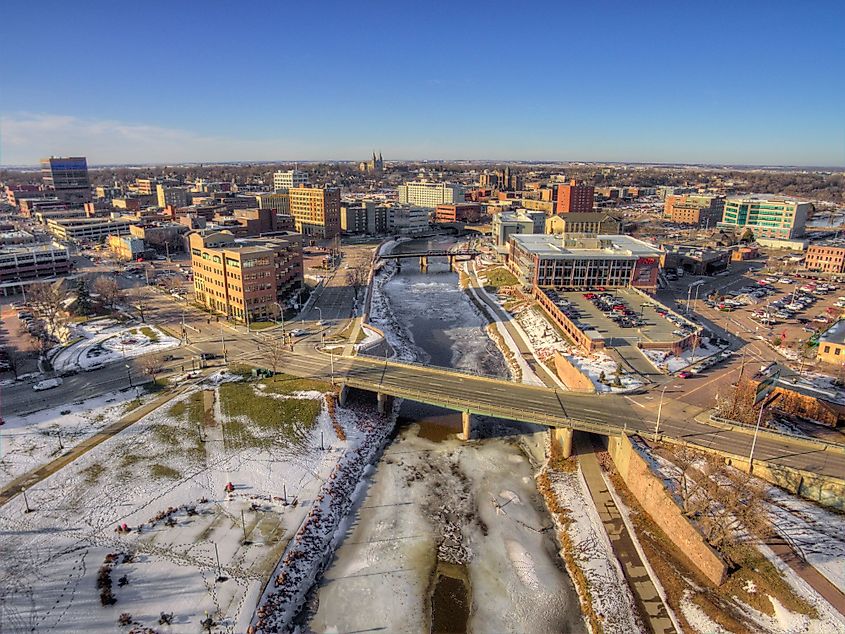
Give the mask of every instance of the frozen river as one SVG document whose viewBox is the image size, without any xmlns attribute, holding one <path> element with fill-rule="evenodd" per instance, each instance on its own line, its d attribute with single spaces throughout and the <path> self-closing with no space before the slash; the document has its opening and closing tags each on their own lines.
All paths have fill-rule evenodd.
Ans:
<svg viewBox="0 0 845 634">
<path fill-rule="evenodd" d="M 535 487 L 534 475 L 543 458 L 543 433 L 539 429 L 489 419 L 480 421 L 478 439 L 466 444 L 454 437 L 460 427 L 459 414 L 405 401 L 400 409 L 398 431 L 371 475 L 366 496 L 354 510 L 343 541 L 312 599 L 305 620 L 314 632 L 384 631 L 392 632 L 585 632 L 575 590 L 559 558 L 551 520 Z M 420 273 L 417 261 L 409 258 L 381 289 L 391 318 L 378 323 L 404 342 L 403 357 L 503 377 L 508 374 L 505 360 L 483 329 L 487 322 L 459 287 L 457 274 L 449 272 L 445 259 L 430 261 L 427 273 Z M 414 251 L 452 246 L 451 238 L 403 243 L 397 250 Z"/>
</svg>

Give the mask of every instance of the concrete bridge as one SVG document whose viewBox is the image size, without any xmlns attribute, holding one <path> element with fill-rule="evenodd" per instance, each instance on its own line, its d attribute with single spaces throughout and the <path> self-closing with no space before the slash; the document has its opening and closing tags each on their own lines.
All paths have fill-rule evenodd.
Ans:
<svg viewBox="0 0 845 634">
<path fill-rule="evenodd" d="M 449 250 L 430 250 L 426 251 L 401 253 L 393 253 L 377 256 L 381 259 L 396 259 L 418 258 L 421 271 L 426 271 L 428 267 L 428 260 L 432 257 L 447 257 L 449 261 L 450 270 L 454 270 L 455 266 L 455 262 L 460 261 L 472 260 L 481 255 L 481 252 L 474 250 L 448 251 Z"/>
</svg>

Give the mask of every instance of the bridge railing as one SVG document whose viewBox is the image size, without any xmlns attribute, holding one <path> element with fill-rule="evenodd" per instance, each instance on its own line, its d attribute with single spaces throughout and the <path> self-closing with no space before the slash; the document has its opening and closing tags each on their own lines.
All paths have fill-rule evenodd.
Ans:
<svg viewBox="0 0 845 634">
<path fill-rule="evenodd" d="M 779 436 L 791 440 L 799 440 L 809 442 L 845 452 L 845 443 L 839 443 L 822 439 L 804 434 L 798 434 L 761 426 L 760 431 L 770 435 Z M 756 429 L 756 425 L 751 425 L 734 420 L 711 415 L 709 418 L 713 423 L 743 430 L 749 433 L 753 433 Z"/>
</svg>

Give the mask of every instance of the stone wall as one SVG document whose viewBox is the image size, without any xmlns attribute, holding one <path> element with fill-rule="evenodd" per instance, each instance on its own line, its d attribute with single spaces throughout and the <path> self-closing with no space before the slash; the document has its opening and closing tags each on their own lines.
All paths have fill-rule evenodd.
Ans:
<svg viewBox="0 0 845 634">
<path fill-rule="evenodd" d="M 595 393 L 595 387 L 589 377 L 584 374 L 581 370 L 574 365 L 563 355 L 556 351 L 553 358 L 554 365 L 557 375 L 567 388 L 573 391 Z"/>
<path fill-rule="evenodd" d="M 651 468 L 636 440 L 629 439 L 627 434 L 608 438 L 609 452 L 621 477 L 639 503 L 666 535 L 701 573 L 714 584 L 720 585 L 726 580 L 727 566 L 715 550 L 709 546 L 699 532 L 682 513 L 681 509 L 661 478 Z"/>
</svg>

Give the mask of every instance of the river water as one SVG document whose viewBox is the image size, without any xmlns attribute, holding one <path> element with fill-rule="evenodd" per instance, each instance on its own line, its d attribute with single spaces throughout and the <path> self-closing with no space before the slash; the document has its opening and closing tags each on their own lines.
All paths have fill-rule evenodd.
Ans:
<svg viewBox="0 0 845 634">
<path fill-rule="evenodd" d="M 309 627 L 316 632 L 357 631 L 413 632 L 584 632 L 578 597 L 558 555 L 552 523 L 533 480 L 544 453 L 544 433 L 537 428 L 496 420 L 480 420 L 474 442 L 459 442 L 460 416 L 453 412 L 405 401 L 398 412 L 397 433 L 369 478 L 367 494 L 354 509 L 345 537 L 312 600 Z M 430 261 L 427 273 L 420 272 L 417 259 L 402 260 L 401 269 L 381 288 L 393 318 L 377 325 L 385 329 L 402 330 L 403 358 L 505 378 L 508 372 L 505 359 L 483 330 L 487 320 L 478 312 L 444 259 Z M 449 248 L 455 239 L 437 238 L 403 243 L 394 252 Z"/>
</svg>

